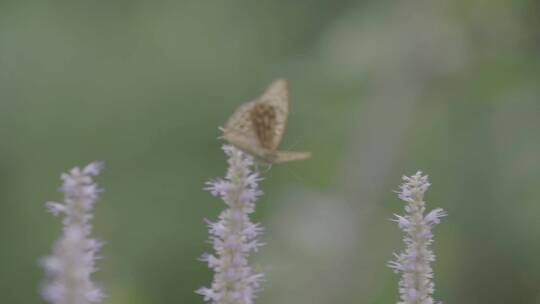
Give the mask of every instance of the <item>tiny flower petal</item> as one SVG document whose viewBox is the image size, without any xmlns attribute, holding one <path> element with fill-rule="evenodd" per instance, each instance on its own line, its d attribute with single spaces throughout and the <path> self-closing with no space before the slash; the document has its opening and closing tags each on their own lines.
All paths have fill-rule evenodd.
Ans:
<svg viewBox="0 0 540 304">
<path fill-rule="evenodd" d="M 55 216 L 57 216 L 61 213 L 64 213 L 66 210 L 66 208 L 64 204 L 53 202 L 48 202 L 45 204 L 47 209 Z"/>
</svg>

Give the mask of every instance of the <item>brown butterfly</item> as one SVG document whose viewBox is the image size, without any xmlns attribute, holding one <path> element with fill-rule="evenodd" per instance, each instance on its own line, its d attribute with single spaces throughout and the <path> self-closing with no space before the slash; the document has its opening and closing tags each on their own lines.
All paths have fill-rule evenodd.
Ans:
<svg viewBox="0 0 540 304">
<path fill-rule="evenodd" d="M 227 142 L 252 155 L 263 162 L 271 164 L 299 160 L 304 160 L 311 157 L 311 152 L 277 151 L 276 149 L 281 140 L 286 127 L 289 110 L 289 98 L 287 81 L 283 79 L 278 79 L 273 81 L 263 94 L 259 98 L 241 105 L 228 120 L 223 128 L 224 138 Z"/>
</svg>

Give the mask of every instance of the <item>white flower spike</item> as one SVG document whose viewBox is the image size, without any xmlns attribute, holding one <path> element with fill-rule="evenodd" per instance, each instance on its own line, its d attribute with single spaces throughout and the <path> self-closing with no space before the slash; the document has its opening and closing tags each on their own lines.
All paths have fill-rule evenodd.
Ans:
<svg viewBox="0 0 540 304">
<path fill-rule="evenodd" d="M 398 197 L 407 203 L 405 210 L 406 214 L 402 216 L 396 214 L 394 220 L 398 225 L 406 234 L 404 240 L 406 247 L 405 251 L 399 254 L 395 254 L 395 260 L 388 263 L 389 267 L 402 275 L 399 284 L 399 289 L 401 300 L 398 304 L 434 304 L 432 296 L 434 292 L 433 273 L 430 263 L 435 260 L 435 256 L 429 247 L 433 241 L 433 235 L 431 231 L 434 225 L 438 224 L 441 218 L 448 215 L 443 209 L 438 208 L 433 210 L 424 216 L 425 209 L 424 195 L 430 185 L 428 181 L 428 176 L 419 171 L 414 175 L 409 177 L 403 176 L 404 183 L 400 187 Z"/>
<path fill-rule="evenodd" d="M 96 254 L 102 245 L 100 241 L 90 238 L 92 211 L 94 205 L 101 191 L 93 181 L 93 177 L 98 175 L 104 166 L 102 162 L 93 162 L 82 169 L 76 167 L 61 175 L 63 182 L 60 191 L 64 193 L 64 203 L 49 202 L 45 204 L 50 212 L 57 216 L 61 214 L 64 215 L 63 224 L 64 224 L 63 233 L 59 240 L 54 244 L 52 256 L 41 258 L 40 262 L 46 273 L 46 277 L 41 290 L 41 294 L 44 300 L 52 304 L 78 304 L 101 303 L 104 296 L 103 290 L 92 282 L 90 276 L 96 269 L 95 264 Z"/>
<path fill-rule="evenodd" d="M 220 179 L 209 182 L 206 189 L 214 195 L 222 198 L 227 207 L 219 216 L 218 222 L 208 222 L 209 232 L 215 255 L 205 253 L 200 259 L 208 264 L 210 268 L 214 270 L 214 278 L 211 286 L 200 288 L 196 292 L 204 297 L 205 301 L 214 304 L 254 304 L 255 294 L 260 288 L 260 283 L 264 275 L 255 271 L 248 263 L 248 257 L 251 252 L 256 250 L 262 245 L 257 238 L 262 232 L 262 228 L 258 224 L 250 222 L 249 215 L 255 211 L 255 201 L 263 193 L 258 189 L 259 175 L 252 171 L 253 160 L 251 156 L 232 146 L 227 145 L 222 148 L 228 157 L 228 163 L 229 167 L 225 179 Z"/>
</svg>

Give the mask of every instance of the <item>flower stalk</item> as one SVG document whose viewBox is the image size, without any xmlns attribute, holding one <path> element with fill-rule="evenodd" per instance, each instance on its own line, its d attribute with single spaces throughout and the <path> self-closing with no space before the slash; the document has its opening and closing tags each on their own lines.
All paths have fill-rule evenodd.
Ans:
<svg viewBox="0 0 540 304">
<path fill-rule="evenodd" d="M 430 264 L 435 260 L 435 256 L 430 248 L 433 241 L 432 229 L 436 224 L 440 223 L 440 219 L 448 214 L 441 208 L 434 209 L 424 216 L 425 209 L 424 195 L 430 185 L 428 181 L 428 176 L 419 171 L 414 175 L 409 177 L 403 176 L 404 183 L 400 187 L 398 194 L 399 198 L 407 203 L 405 207 L 405 215 L 396 215 L 394 220 L 405 233 L 404 241 L 406 246 L 405 251 L 395 255 L 395 260 L 389 262 L 389 266 L 397 273 L 401 273 L 401 278 L 399 282 L 399 290 L 401 301 L 397 304 L 434 304 L 432 296 L 434 292 L 433 271 Z"/>
<path fill-rule="evenodd" d="M 209 268 L 213 269 L 214 277 L 211 286 L 200 288 L 196 292 L 204 297 L 205 301 L 214 304 L 250 304 L 254 303 L 256 293 L 260 287 L 260 283 L 264 275 L 254 270 L 248 263 L 248 258 L 250 253 L 257 250 L 261 245 L 257 237 L 263 232 L 259 224 L 251 222 L 249 215 L 255 211 L 255 202 L 262 193 L 258 188 L 259 176 L 253 169 L 253 157 L 230 145 L 225 145 L 223 149 L 228 158 L 228 169 L 225 179 L 219 179 L 208 182 L 205 189 L 209 191 L 215 196 L 220 197 L 226 205 L 226 209 L 222 211 L 216 222 L 207 221 L 209 229 L 210 238 L 215 254 L 204 254 L 200 259 L 208 264 Z"/>
</svg>

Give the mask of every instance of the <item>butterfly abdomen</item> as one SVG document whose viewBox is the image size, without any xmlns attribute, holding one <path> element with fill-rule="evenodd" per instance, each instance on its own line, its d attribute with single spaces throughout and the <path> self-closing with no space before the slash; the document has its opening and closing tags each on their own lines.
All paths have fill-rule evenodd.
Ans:
<svg viewBox="0 0 540 304">
<path fill-rule="evenodd" d="M 260 144 L 264 148 L 272 150 L 276 147 L 273 147 L 275 132 L 275 127 L 277 123 L 277 115 L 276 111 L 273 106 L 261 103 L 254 106 L 251 112 L 251 118 L 254 129 Z"/>
</svg>

